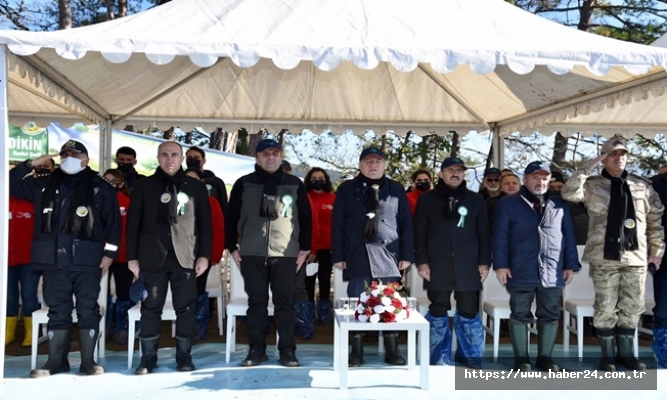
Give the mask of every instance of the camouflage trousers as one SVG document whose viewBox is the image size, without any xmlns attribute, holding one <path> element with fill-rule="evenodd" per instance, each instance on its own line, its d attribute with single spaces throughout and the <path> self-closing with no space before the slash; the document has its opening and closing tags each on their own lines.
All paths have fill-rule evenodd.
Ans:
<svg viewBox="0 0 667 400">
<path fill-rule="evenodd" d="M 591 263 L 589 274 L 594 283 L 595 293 L 593 324 L 598 330 L 607 330 L 617 328 L 636 329 L 640 316 L 645 310 L 645 284 L 647 270 L 646 266 L 626 266 L 611 262 L 604 261 L 597 263 Z"/>
</svg>

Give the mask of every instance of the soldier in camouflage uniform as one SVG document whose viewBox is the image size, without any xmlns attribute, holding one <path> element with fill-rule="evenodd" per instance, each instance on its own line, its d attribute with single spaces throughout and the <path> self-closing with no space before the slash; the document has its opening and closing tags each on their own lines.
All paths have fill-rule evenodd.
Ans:
<svg viewBox="0 0 667 400">
<path fill-rule="evenodd" d="M 595 296 L 593 323 L 597 330 L 602 352 L 600 370 L 616 371 L 616 362 L 634 370 L 644 370 L 647 366 L 634 357 L 632 349 L 634 333 L 640 316 L 645 310 L 644 288 L 648 264 L 660 265 L 665 246 L 661 219 L 664 209 L 659 197 L 648 180 L 625 171 L 628 150 L 621 139 L 611 138 L 601 148 L 602 155 L 591 161 L 585 170 L 575 172 L 562 189 L 562 198 L 574 202 L 584 202 L 589 214 L 589 230 L 583 260 L 590 262 L 590 275 L 594 282 Z M 589 173 L 600 161 L 604 167 L 602 174 L 589 177 Z"/>
</svg>

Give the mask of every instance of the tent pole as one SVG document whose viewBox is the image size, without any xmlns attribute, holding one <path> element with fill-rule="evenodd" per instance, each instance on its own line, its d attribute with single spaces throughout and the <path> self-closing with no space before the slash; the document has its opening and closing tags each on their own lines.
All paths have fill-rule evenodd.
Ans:
<svg viewBox="0 0 667 400">
<path fill-rule="evenodd" d="M 104 128 L 100 127 L 100 138 L 99 136 L 100 144 L 100 174 L 104 173 L 107 169 L 111 168 L 111 151 L 112 143 L 111 145 L 112 135 L 112 121 L 108 119 Z"/>
<path fill-rule="evenodd" d="M 504 166 L 504 138 L 500 137 L 498 125 L 494 125 L 492 134 L 493 150 L 493 163 L 496 168 L 502 169 Z"/>
<path fill-rule="evenodd" d="M 0 47 L 0 132 L 0 164 L 3 178 L 0 184 L 0 209 L 8 213 L 9 207 L 9 186 L 8 171 L 9 161 L 8 132 L 7 77 L 7 61 L 6 54 L 7 48 L 5 44 Z M 7 302 L 8 259 L 5 255 L 8 250 L 8 218 L 4 217 L 0 219 L 0 248 L 4 249 L 0 258 L 0 315 L 2 323 L 0 324 L 3 328 L 6 320 Z M 5 348 L 4 344 L 5 336 L 5 328 L 0 329 L 0 347 L 0 387 L 3 383 L 4 375 Z"/>
</svg>

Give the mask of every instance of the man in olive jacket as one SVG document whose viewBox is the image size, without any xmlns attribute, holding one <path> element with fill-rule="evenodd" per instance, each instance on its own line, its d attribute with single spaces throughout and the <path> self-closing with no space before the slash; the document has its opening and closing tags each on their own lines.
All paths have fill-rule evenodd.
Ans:
<svg viewBox="0 0 667 400">
<path fill-rule="evenodd" d="M 485 333 L 479 315 L 479 291 L 488 274 L 490 263 L 490 236 L 485 202 L 482 196 L 467 189 L 465 179 L 466 166 L 460 158 L 448 158 L 441 164 L 440 179 L 434 190 L 421 196 L 417 204 L 414 217 L 416 262 L 431 304 L 426 317 L 430 324 L 431 365 L 451 363 L 451 337 L 447 313 L 451 308 L 450 298 L 453 290 L 457 309 L 453 324 L 458 340 L 456 360 L 472 368 L 480 368 Z"/>
</svg>

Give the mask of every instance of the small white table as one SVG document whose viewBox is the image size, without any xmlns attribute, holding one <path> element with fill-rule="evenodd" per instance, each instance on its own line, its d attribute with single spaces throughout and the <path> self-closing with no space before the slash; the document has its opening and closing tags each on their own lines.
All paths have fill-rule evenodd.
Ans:
<svg viewBox="0 0 667 400">
<path fill-rule="evenodd" d="M 350 331 L 408 331 L 408 370 L 414 370 L 416 366 L 416 348 L 419 347 L 420 373 L 420 388 L 426 391 L 429 387 L 429 356 L 430 348 L 429 335 L 430 327 L 428 321 L 416 311 L 410 311 L 410 316 L 407 320 L 391 323 L 364 323 L 357 321 L 354 317 L 354 311 L 348 310 L 335 310 L 334 343 L 334 371 L 340 371 L 339 389 L 347 389 L 349 335 Z"/>
</svg>

